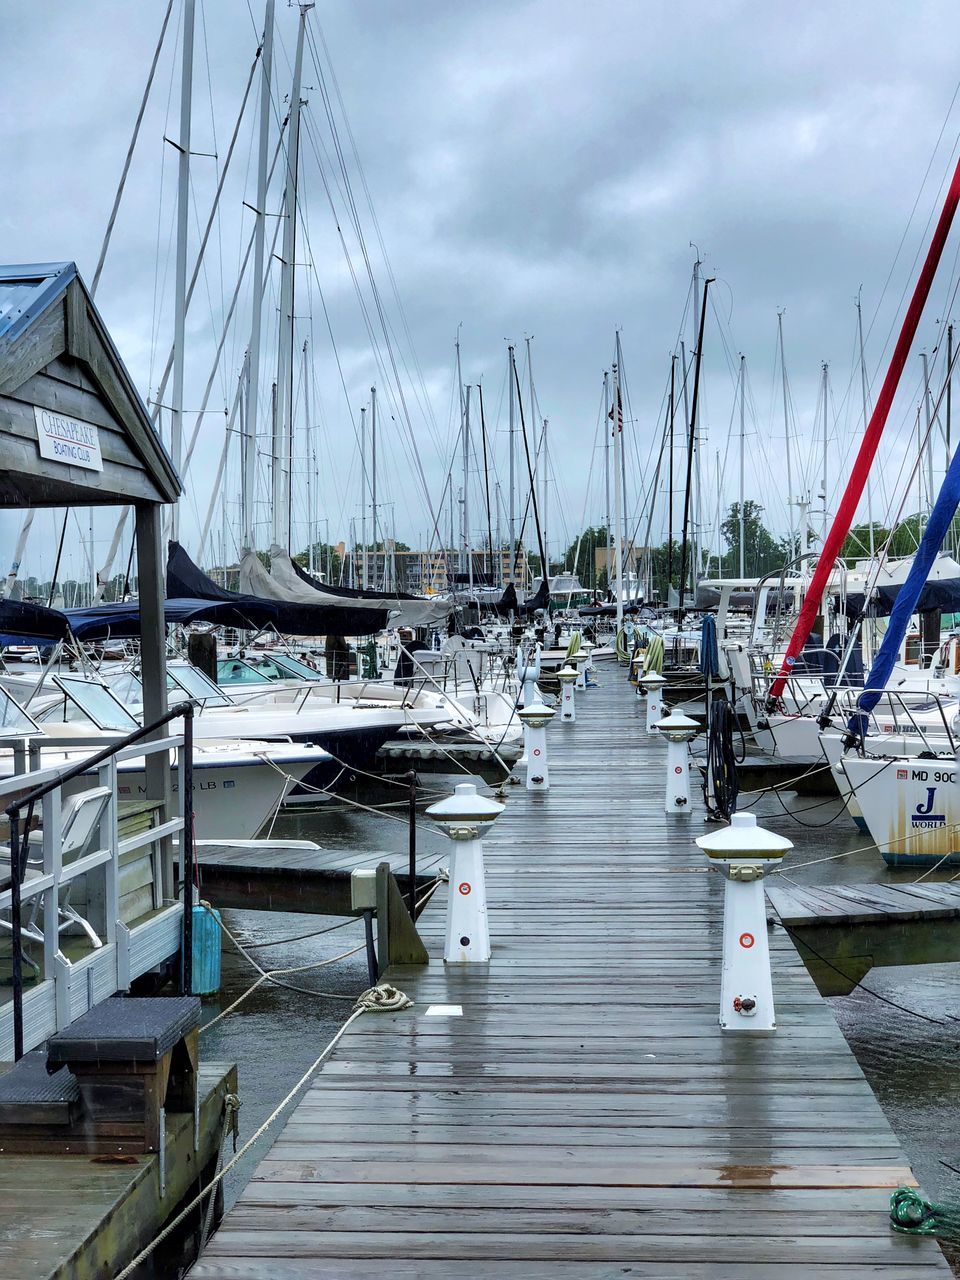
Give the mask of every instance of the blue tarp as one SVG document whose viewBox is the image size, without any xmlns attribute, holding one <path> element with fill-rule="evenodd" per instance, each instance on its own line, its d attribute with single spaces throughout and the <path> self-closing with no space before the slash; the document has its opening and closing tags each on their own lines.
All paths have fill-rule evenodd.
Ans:
<svg viewBox="0 0 960 1280">
<path fill-rule="evenodd" d="M 110 604 L 60 611 L 29 603 L 0 600 L 0 645 L 31 644 L 36 643 L 45 646 L 73 635 L 77 640 L 90 641 L 108 638 L 121 639 L 140 638 L 140 612 L 138 603 Z M 253 607 L 212 601 L 173 599 L 164 601 L 165 622 L 169 625 L 203 622 L 246 629 L 257 629 L 274 621 L 277 613 L 268 601 Z"/>
<path fill-rule="evenodd" d="M 256 630 L 275 621 L 278 612 L 268 602 L 240 605 L 230 603 L 187 599 L 169 599 L 164 601 L 164 614 L 167 625 L 184 625 L 195 622 L 202 622 L 248 630 Z M 138 602 L 65 610 L 64 614 L 76 639 L 86 641 L 108 638 L 121 639 L 140 638 L 140 611 Z"/>
<path fill-rule="evenodd" d="M 926 527 L 907 579 L 897 593 L 890 615 L 888 627 L 865 684 L 865 690 L 858 699 L 859 713 L 852 716 L 849 725 L 850 732 L 862 737 L 867 731 L 869 714 L 877 703 L 899 656 L 904 637 L 925 587 L 929 573 L 940 550 L 960 502 L 960 450 L 954 455 Z"/>
</svg>

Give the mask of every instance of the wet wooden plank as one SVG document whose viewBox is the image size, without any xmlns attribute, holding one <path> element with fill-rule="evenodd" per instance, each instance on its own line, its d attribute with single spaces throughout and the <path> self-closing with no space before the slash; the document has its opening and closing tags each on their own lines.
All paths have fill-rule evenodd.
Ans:
<svg viewBox="0 0 960 1280">
<path fill-rule="evenodd" d="M 902 1151 L 833 1018 L 782 929 L 770 933 L 780 1029 L 773 1038 L 723 1038 L 717 1024 L 723 886 L 693 846 L 700 819 L 668 819 L 662 812 L 663 745 L 642 732 L 642 709 L 616 667 L 608 667 L 603 686 L 580 696 L 576 726 L 550 726 L 551 791 L 546 797 L 507 787 L 507 809 L 486 840 L 487 887 L 494 954 L 489 966 L 443 966 L 444 906 L 438 893 L 419 923 L 434 960 L 429 966 L 396 968 L 388 976 L 416 1001 L 409 1012 L 360 1019 L 312 1082 L 192 1275 L 199 1280 L 288 1280 L 319 1276 L 494 1277 L 528 1280 L 633 1276 L 717 1280 L 950 1275 L 936 1246 L 891 1233 L 887 1215 L 890 1190 L 913 1179 Z M 844 900 L 803 890 L 794 901 L 815 902 L 826 915 L 842 911 Z M 459 1004 L 459 1018 L 428 1017 L 429 1004 Z"/>
</svg>

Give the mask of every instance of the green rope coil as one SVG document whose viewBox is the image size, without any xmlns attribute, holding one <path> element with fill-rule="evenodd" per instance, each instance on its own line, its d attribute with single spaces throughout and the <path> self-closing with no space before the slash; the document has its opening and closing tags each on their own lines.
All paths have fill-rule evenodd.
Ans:
<svg viewBox="0 0 960 1280">
<path fill-rule="evenodd" d="M 925 1200 L 916 1188 L 901 1186 L 891 1195 L 890 1208 L 891 1227 L 901 1233 L 915 1235 L 947 1236 L 956 1239 L 960 1234 L 960 1211 Z"/>
</svg>

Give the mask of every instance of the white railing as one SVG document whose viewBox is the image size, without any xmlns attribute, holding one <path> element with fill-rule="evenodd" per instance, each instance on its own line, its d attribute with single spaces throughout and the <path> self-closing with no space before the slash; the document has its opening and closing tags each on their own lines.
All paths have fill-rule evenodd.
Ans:
<svg viewBox="0 0 960 1280">
<path fill-rule="evenodd" d="M 184 830 L 185 767 L 184 735 L 171 735 L 122 747 L 76 777 L 77 759 L 65 759 L 57 765 L 44 764 L 45 752 L 96 745 L 101 749 L 111 741 L 102 737 L 22 740 L 14 746 L 15 774 L 0 781 L 0 810 L 70 772 L 67 784 L 53 786 L 39 799 L 40 828 L 27 834 L 26 870 L 19 891 L 21 947 L 19 968 L 33 971 L 33 981 L 24 984 L 22 1004 L 23 1052 L 31 1050 L 100 1001 L 129 987 L 133 980 L 179 952 L 184 909 L 178 901 L 164 898 L 164 856 L 170 840 Z M 122 763 L 146 758 L 177 751 L 179 786 L 161 805 L 160 821 L 141 832 L 119 839 L 118 768 Z M 127 922 L 121 918 L 121 867 L 136 850 L 149 850 L 153 909 Z M 0 931 L 13 939 L 15 862 L 8 845 L 7 860 L 10 870 L 0 894 Z M 0 1061 L 15 1057 L 14 1001 L 0 1004 Z M 82 911 L 71 899 L 82 890 L 84 897 Z M 42 960 L 30 956 L 31 945 L 42 949 Z M 22 822 L 30 822 L 29 810 L 23 811 Z"/>
</svg>

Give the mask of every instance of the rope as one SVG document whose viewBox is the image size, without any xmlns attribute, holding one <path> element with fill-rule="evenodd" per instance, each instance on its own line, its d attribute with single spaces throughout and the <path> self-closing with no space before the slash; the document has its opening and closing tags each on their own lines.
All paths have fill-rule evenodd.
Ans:
<svg viewBox="0 0 960 1280">
<path fill-rule="evenodd" d="M 716 621 L 714 617 L 708 614 L 703 617 L 701 628 L 701 635 L 699 665 L 700 673 L 706 677 L 717 678 L 720 674 L 720 665 Z"/>
<path fill-rule="evenodd" d="M 413 1000 L 400 990 L 388 983 L 381 983 L 362 992 L 354 1005 L 355 1010 L 370 1012 L 392 1012 L 408 1009 L 414 1004 Z"/>
<path fill-rule="evenodd" d="M 227 1134 L 233 1127 L 234 1135 L 234 1144 L 236 1148 L 236 1136 L 235 1117 L 242 1103 L 237 1094 L 227 1093 L 224 1098 L 224 1116 L 214 1175 L 214 1180 L 221 1169 Z M 210 1196 L 203 1222 L 197 1252 L 198 1261 L 208 1241 L 211 1229 L 216 1201 L 215 1188 L 216 1182 L 212 1180 L 209 1188 Z"/>
<path fill-rule="evenodd" d="M 916 1188 L 901 1186 L 891 1195 L 890 1208 L 890 1219 L 893 1230 L 912 1235 L 948 1236 L 955 1239 L 960 1232 L 960 1210 L 925 1200 Z"/>
<path fill-rule="evenodd" d="M 935 1025 L 945 1026 L 959 1020 L 951 1014 L 944 1019 L 939 1019 L 902 1005 L 866 986 L 860 981 L 854 979 L 821 954 L 793 929 L 780 920 L 779 924 L 789 936 L 799 954 L 802 946 L 820 961 L 854 987 L 884 1004 L 906 1014 Z"/>
</svg>

